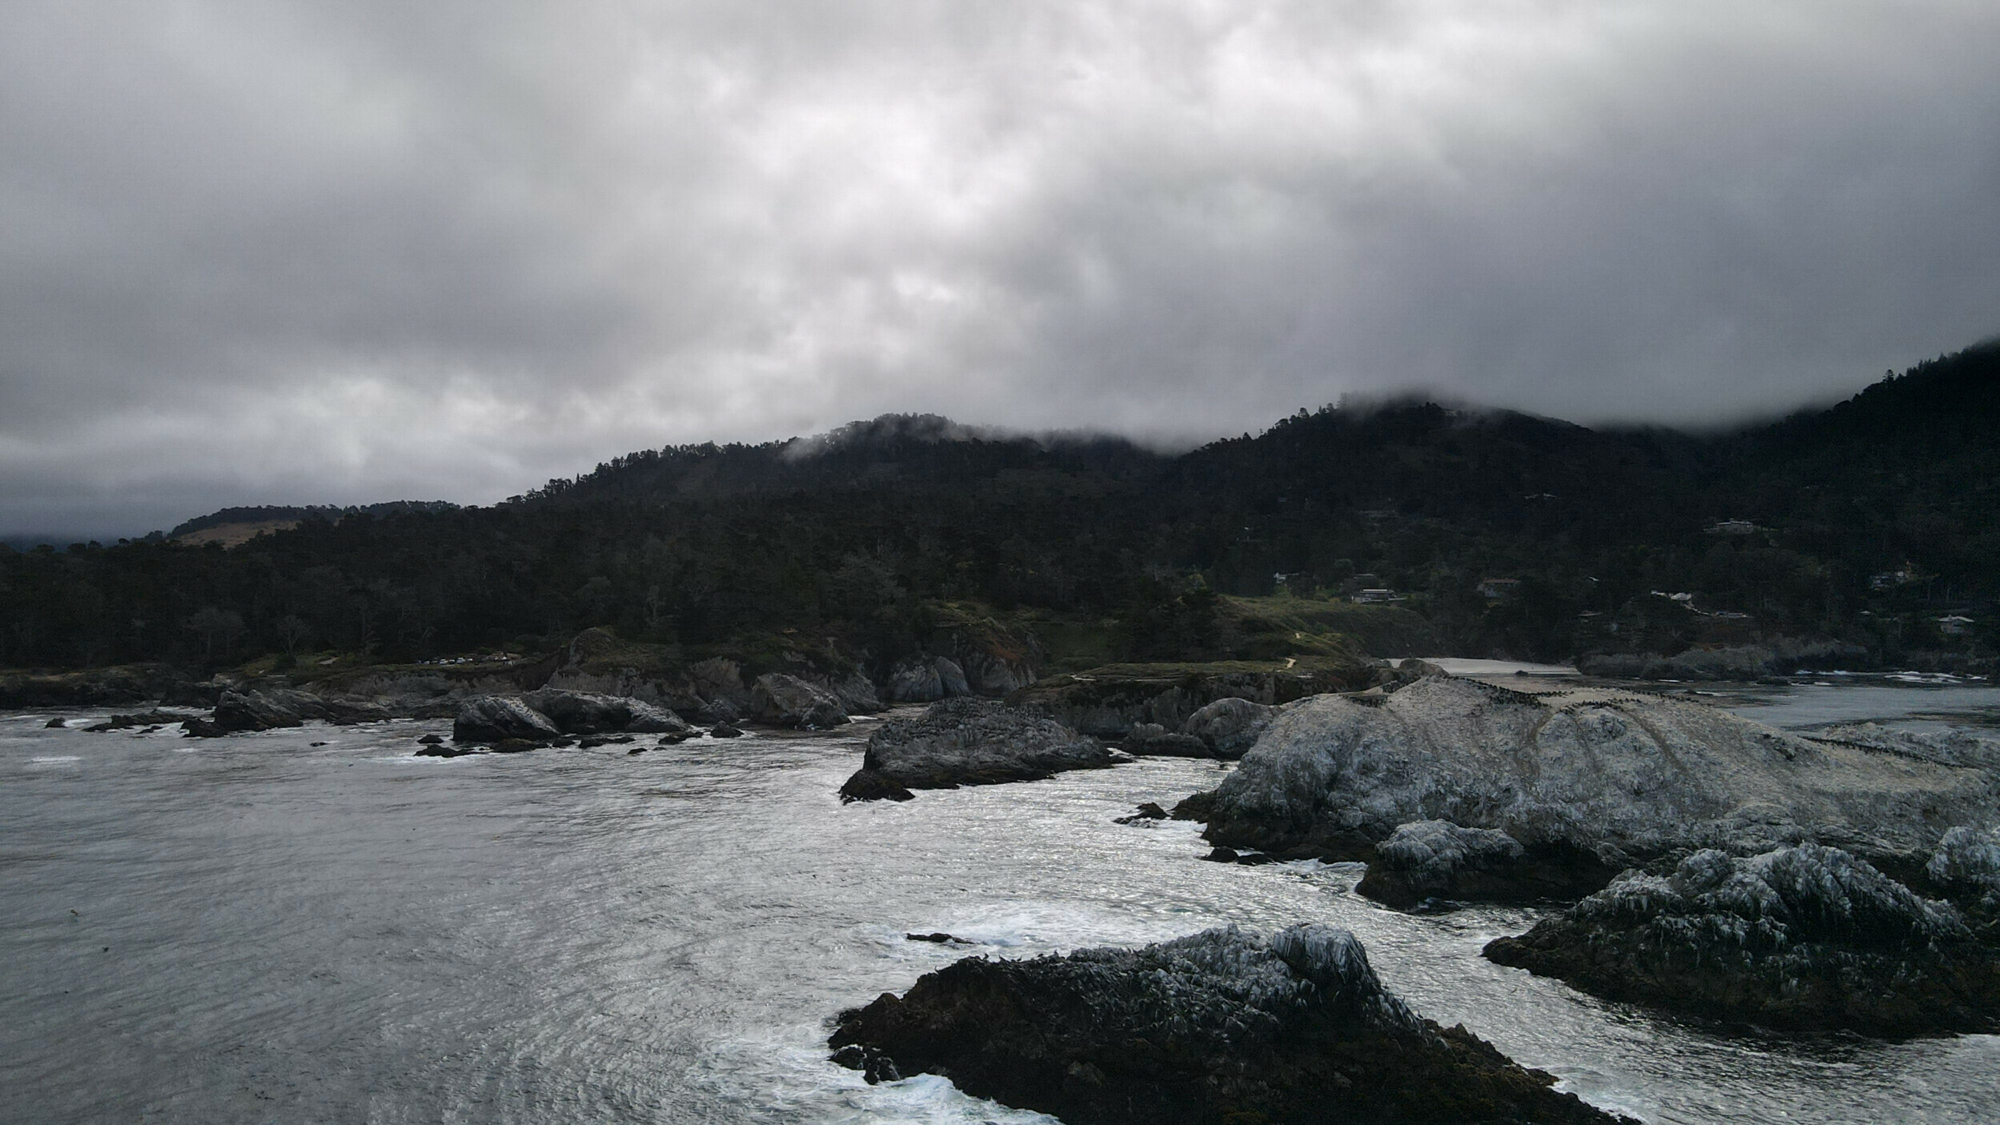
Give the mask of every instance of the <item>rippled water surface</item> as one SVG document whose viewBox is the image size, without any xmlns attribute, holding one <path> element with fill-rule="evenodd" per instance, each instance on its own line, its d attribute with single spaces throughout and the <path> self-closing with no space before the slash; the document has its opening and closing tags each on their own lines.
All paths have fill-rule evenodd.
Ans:
<svg viewBox="0 0 2000 1125">
<path fill-rule="evenodd" d="M 1468 1027 L 1592 1101 L 1655 1121 L 1984 1122 L 2000 1117 L 2000 1039 L 1976 1036 L 1885 1044 L 1843 1037 L 1804 1042 L 1730 1035 L 1598 1001 L 1477 957 L 1484 941 L 1531 925 L 1531 911 L 1484 909 L 1431 917 L 1392 914 L 1350 894 L 1356 870 L 1308 863 L 1251 868 L 1204 863 L 1195 825 L 1115 826 L 1138 801 L 1169 802 L 1218 780 L 1214 763 L 1162 759 L 1035 783 L 922 794 L 909 803 L 839 806 L 833 791 L 858 762 L 865 723 L 842 734 L 699 741 L 629 757 L 621 747 L 440 760 L 411 758 L 417 736 L 444 724 L 397 723 L 188 740 L 175 735 L 42 730 L 44 715 L 0 717 L 0 1120 L 26 1122 L 955 1122 L 1047 1120 L 966 1098 L 931 1077 L 875 1088 L 823 1060 L 829 1017 L 965 954 L 903 939 L 905 931 L 950 931 L 1002 956 L 1167 938 L 1227 921 L 1263 928 L 1316 919 L 1353 928 L 1386 981 L 1426 1016 Z"/>
</svg>

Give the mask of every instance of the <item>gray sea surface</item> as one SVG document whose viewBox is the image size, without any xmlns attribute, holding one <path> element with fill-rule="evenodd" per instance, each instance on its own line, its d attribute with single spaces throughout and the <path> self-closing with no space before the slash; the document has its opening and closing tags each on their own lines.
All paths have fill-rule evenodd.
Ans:
<svg viewBox="0 0 2000 1125">
<path fill-rule="evenodd" d="M 1206 863 L 1194 824 L 1114 825 L 1141 800 L 1168 803 L 1220 780 L 1216 763 L 1162 758 L 1033 783 L 922 793 L 912 802 L 840 806 L 833 792 L 858 763 L 868 723 L 833 733 L 699 740 L 630 757 L 625 746 L 446 759 L 415 759 L 416 737 L 449 724 L 410 722 L 298 729 L 217 739 L 45 729 L 45 712 L 0 717 L 0 1122 L 1020 1122 L 1046 1119 L 965 1097 L 936 1077 L 874 1087 L 824 1060 L 830 1017 L 969 953 L 1016 957 L 1100 944 L 1149 942 L 1228 922 L 1265 929 L 1312 919 L 1352 928 L 1387 983 L 1427 1017 L 1464 1025 L 1592 1102 L 1655 1122 L 1990 1122 L 2000 1117 L 2000 1037 L 1967 1036 L 1888 1043 L 1841 1035 L 1806 1038 L 1747 1035 L 1600 1001 L 1478 957 L 1484 942 L 1531 926 L 1535 910 L 1481 908 L 1436 915 L 1396 914 L 1352 894 L 1359 867 L 1302 863 L 1253 868 Z M 943 930 L 979 944 L 956 948 L 906 941 L 904 933 Z M 1782 705 L 1791 688 L 1728 698 L 1735 707 Z"/>
</svg>

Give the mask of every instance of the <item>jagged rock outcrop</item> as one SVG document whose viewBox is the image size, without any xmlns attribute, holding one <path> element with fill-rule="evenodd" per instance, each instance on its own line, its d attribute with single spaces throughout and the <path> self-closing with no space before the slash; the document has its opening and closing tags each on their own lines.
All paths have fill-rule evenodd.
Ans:
<svg viewBox="0 0 2000 1125">
<path fill-rule="evenodd" d="M 1181 728 L 1181 733 L 1199 739 L 1208 746 L 1212 756 L 1223 759 L 1239 759 L 1256 741 L 1279 713 L 1279 708 L 1236 697 L 1228 697 L 1206 704 L 1191 714 Z"/>
<path fill-rule="evenodd" d="M 379 705 L 329 700 L 312 693 L 294 689 L 272 687 L 239 691 L 223 691 L 209 719 L 191 719 L 183 722 L 182 727 L 189 735 L 210 736 L 302 726 L 308 720 L 348 723 L 375 721 L 391 717 L 391 712 Z"/>
<path fill-rule="evenodd" d="M 918 719 L 887 721 L 870 736 L 862 767 L 841 789 L 844 800 L 868 800 L 891 794 L 890 789 L 931 789 L 1041 779 L 1069 769 L 1108 767 L 1118 759 L 1097 741 L 1039 715 L 995 701 L 967 697 L 936 702 Z"/>
<path fill-rule="evenodd" d="M 454 721 L 453 740 L 462 743 L 501 743 L 510 740 L 534 742 L 557 739 L 564 733 L 548 718 L 518 698 L 502 696 L 489 696 L 466 701 Z"/>
<path fill-rule="evenodd" d="M 934 663 L 927 659 L 912 659 L 898 663 L 888 676 L 887 692 L 892 703 L 929 703 L 944 697 L 945 693 Z"/>
<path fill-rule="evenodd" d="M 890 701 L 898 703 L 930 703 L 944 698 L 973 694 L 962 669 L 955 661 L 943 656 L 921 656 L 900 662 L 891 672 L 888 683 Z"/>
<path fill-rule="evenodd" d="M 874 685 L 867 676 L 856 670 L 840 676 L 817 677 L 812 681 L 829 692 L 847 715 L 870 714 L 882 711 L 885 707 Z"/>
<path fill-rule="evenodd" d="M 1522 936 L 1490 942 L 1484 954 L 1496 962 L 1559 978 L 1597 995 L 1762 1026 L 1804 1029 L 1843 1027 L 1888 1036 L 1991 1028 L 2000 1012 L 2000 957 L 1973 937 L 1954 908 L 1922 897 L 1842 850 L 1807 844 L 1740 859 L 1709 849 L 1687 857 L 1667 877 L 1633 871 Z"/>
<path fill-rule="evenodd" d="M 1585 864 L 1579 881 L 1574 864 L 1563 862 L 1562 855 L 1530 857 L 1521 843 L 1501 830 L 1462 827 L 1443 820 L 1429 820 L 1404 824 L 1377 846 L 1357 892 L 1391 906 L 1407 909 L 1432 899 L 1518 902 L 1552 898 L 1572 898 L 1593 888 L 1595 881 L 1595 861 Z"/>
<path fill-rule="evenodd" d="M 849 722 L 849 716 L 831 692 L 796 677 L 779 673 L 770 673 L 759 677 L 752 690 L 748 714 L 756 721 L 783 727 L 823 729 Z"/>
<path fill-rule="evenodd" d="M 1960 826 L 1946 831 L 1924 869 L 1925 883 L 1959 906 L 1975 933 L 1990 944 L 2000 947 L 2000 831 L 1983 830 Z"/>
<path fill-rule="evenodd" d="M 1373 861 L 1378 845 L 1407 823 L 1432 820 L 1504 832 L 1522 845 L 1526 862 L 1562 868 L 1581 894 L 1641 860 L 1709 846 L 1743 855 L 1808 840 L 1842 846 L 1899 871 L 1919 865 L 1947 826 L 1988 826 L 1996 816 L 1996 781 L 1986 773 L 1784 732 L 1700 703 L 1634 692 L 1585 689 L 1534 696 L 1438 674 L 1384 696 L 1319 696 L 1288 706 L 1206 803 L 1208 840 L 1281 856 Z"/>
<path fill-rule="evenodd" d="M 1195 736 L 1170 731 L 1158 724 L 1141 723 L 1134 725 L 1121 744 L 1122 749 L 1134 755 L 1208 758 L 1215 756 L 1209 745 Z"/>
<path fill-rule="evenodd" d="M 688 725 L 673 712 L 636 699 L 583 692 L 546 688 L 525 694 L 521 701 L 544 716 L 562 733 L 576 735 L 619 733 L 676 733 L 688 731 Z"/>
<path fill-rule="evenodd" d="M 1302 924 L 1265 937 L 1229 926 L 1138 949 L 1093 949 L 1024 961 L 968 958 L 919 979 L 901 998 L 886 993 L 865 1007 L 843 1013 L 830 1043 L 836 1062 L 862 1071 L 871 1082 L 930 1072 L 946 1077 L 967 1094 L 1059 1116 L 1067 1125 L 1158 1125 L 1348 1121 L 1449 1122 L 1609 1122 L 1617 1119 L 1551 1087 L 1552 1076 L 1523 1069 L 1462 1027 L 1446 1029 L 1416 1016 L 1378 982 L 1361 945 L 1348 931 Z"/>
<path fill-rule="evenodd" d="M 1171 731 L 1181 731 L 1196 712 L 1216 700 L 1235 697 L 1266 705 L 1282 704 L 1320 693 L 1355 690 L 1370 686 L 1374 670 L 1364 665 L 1330 664 L 1292 668 L 1236 662 L 1212 664 L 1112 665 L 1085 672 L 1049 677 L 1008 696 L 1009 703 L 1034 708 L 1083 733 L 1109 740 L 1125 738 L 1137 723 L 1156 723 Z"/>
</svg>

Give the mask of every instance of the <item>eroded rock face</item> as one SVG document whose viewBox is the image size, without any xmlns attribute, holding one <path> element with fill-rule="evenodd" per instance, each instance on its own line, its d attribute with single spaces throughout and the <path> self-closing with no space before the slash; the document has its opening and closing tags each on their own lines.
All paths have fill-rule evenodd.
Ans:
<svg viewBox="0 0 2000 1125">
<path fill-rule="evenodd" d="M 546 688 L 525 694 L 521 701 L 546 717 L 564 734 L 585 735 L 626 732 L 639 733 L 675 733 L 687 731 L 688 725 L 671 711 L 637 699 L 585 692 Z"/>
<path fill-rule="evenodd" d="M 861 768 L 842 789 L 844 799 L 865 800 L 888 794 L 890 786 L 908 790 L 1041 779 L 1064 770 L 1110 766 L 1116 758 L 1098 742 L 1034 713 L 994 701 L 962 697 L 933 704 L 918 720 L 890 720 L 871 735 Z"/>
<path fill-rule="evenodd" d="M 359 722 L 387 718 L 389 713 L 379 706 L 330 701 L 312 693 L 287 688 L 266 688 L 253 690 L 222 692 L 209 719 L 205 721 L 190 720 L 182 724 L 187 733 L 206 736 L 302 726 L 306 720 L 321 720 L 339 723 Z"/>
<path fill-rule="evenodd" d="M 510 740 L 534 742 L 557 739 L 563 732 L 547 717 L 529 706 L 517 697 L 489 696 L 466 701 L 454 720 L 453 737 L 455 742 L 499 744 Z"/>
<path fill-rule="evenodd" d="M 1378 697 L 1317 696 L 1288 706 L 1205 804 L 1211 842 L 1279 855 L 1374 860 L 1377 846 L 1404 824 L 1432 820 L 1507 833 L 1529 856 L 1562 862 L 1586 891 L 1642 860 L 1708 846 L 1745 855 L 1810 840 L 1906 865 L 1920 863 L 1947 826 L 1987 826 L 1996 814 L 1995 781 L 1988 773 L 1776 730 L 1703 704 L 1633 692 L 1586 689 L 1536 696 L 1438 674 Z"/>
<path fill-rule="evenodd" d="M 1441 819 L 1404 824 L 1378 845 L 1357 891 L 1388 905 L 1408 909 L 1433 899 L 1514 902 L 1571 898 L 1588 892 L 1601 882 L 1595 857 L 1573 857 L 1554 852 L 1532 857 L 1516 839 L 1498 830 L 1461 827 Z"/>
<path fill-rule="evenodd" d="M 898 703 L 930 703 L 944 698 L 973 694 L 961 666 L 949 658 L 924 656 L 910 659 L 898 664 L 891 674 L 888 689 L 891 700 Z"/>
<path fill-rule="evenodd" d="M 1135 755 L 1207 758 L 1214 756 L 1210 746 L 1198 738 L 1182 733 L 1170 732 L 1160 724 L 1142 723 L 1134 725 L 1121 744 L 1122 750 Z"/>
<path fill-rule="evenodd" d="M 850 719 L 836 697 L 827 690 L 790 675 L 771 673 L 759 677 L 752 690 L 749 714 L 757 721 L 777 726 L 822 729 L 847 723 Z"/>
<path fill-rule="evenodd" d="M 1844 851 L 1808 844 L 1741 859 L 1708 849 L 1684 859 L 1669 877 L 1632 872 L 1519 938 L 1502 938 L 1486 946 L 1487 958 L 1549 976 L 1602 996 L 1763 1026 L 1805 1029 L 1840 1027 L 1891 1035 L 1989 1028 L 2000 1011 L 2000 958 L 1975 939 L 1952 906 L 1927 900 Z"/>
<path fill-rule="evenodd" d="M 1200 739 L 1208 746 L 1215 757 L 1225 759 L 1238 759 L 1254 744 L 1280 712 L 1278 707 L 1259 704 L 1246 699 L 1231 697 L 1214 701 L 1196 710 L 1183 725 L 1181 733 Z"/>
<path fill-rule="evenodd" d="M 1095 949 L 1025 961 L 963 960 L 919 979 L 903 997 L 885 994 L 864 1008 L 843 1013 L 830 1043 L 837 1061 L 876 1081 L 923 1073 L 941 1074 L 970 1095 L 1059 1116 L 1068 1125 L 1361 1121 L 1442 1122 L 1507 1121 L 1610 1122 L 1612 1117 L 1551 1088 L 1552 1076 L 1523 1069 L 1462 1028 L 1443 1029 L 1414 1015 L 1379 983 L 1358 940 L 1344 930 L 1304 924 L 1265 937 L 1230 926 L 1139 949 Z"/>
</svg>

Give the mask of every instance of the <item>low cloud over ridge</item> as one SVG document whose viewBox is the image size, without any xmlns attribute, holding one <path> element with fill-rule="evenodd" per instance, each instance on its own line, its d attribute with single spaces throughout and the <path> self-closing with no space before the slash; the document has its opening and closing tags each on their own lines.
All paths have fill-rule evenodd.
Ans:
<svg viewBox="0 0 2000 1125">
<path fill-rule="evenodd" d="M 1299 406 L 1414 385 L 1565 418 L 1697 422 L 1824 399 L 2000 328 L 2000 10 L 1988 4 L 1699 3 L 757 4 L 230 2 L 147 5 L 19 0 L 0 19 L 0 529 L 132 534 L 223 503 L 369 501 L 410 494 L 484 503 L 624 450 L 699 439 L 774 439 L 896 410 L 1027 429 L 1095 427 L 1172 440 L 1255 429 Z"/>
</svg>

